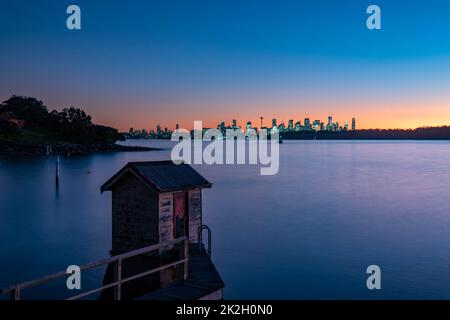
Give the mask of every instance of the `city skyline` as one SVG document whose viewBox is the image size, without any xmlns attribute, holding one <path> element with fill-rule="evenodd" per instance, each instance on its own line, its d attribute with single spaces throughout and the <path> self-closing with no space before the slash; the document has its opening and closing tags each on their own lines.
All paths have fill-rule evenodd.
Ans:
<svg viewBox="0 0 450 320">
<path fill-rule="evenodd" d="M 259 123 L 255 123 L 249 120 L 240 124 L 236 119 L 232 119 L 229 121 L 221 121 L 215 126 L 206 126 L 204 130 L 212 128 L 220 129 L 223 131 L 226 129 L 242 129 L 243 132 L 247 132 L 249 129 L 253 129 L 257 131 L 261 129 L 267 129 L 271 130 L 275 129 L 283 131 L 356 131 L 356 118 L 352 117 L 349 121 L 341 122 L 337 121 L 333 121 L 333 116 L 327 116 L 327 122 L 316 119 L 312 119 L 306 116 L 303 120 L 290 119 L 286 122 L 275 118 L 270 119 L 270 125 L 265 125 L 263 116 L 259 118 Z M 174 127 L 157 124 L 155 128 L 146 128 L 131 127 L 125 132 L 130 134 L 137 133 L 144 133 L 160 135 L 167 135 L 178 129 L 193 130 L 193 128 L 185 128 L 176 123 Z"/>
<path fill-rule="evenodd" d="M 87 111 L 95 121 L 125 131 L 132 127 L 149 128 L 161 123 L 171 127 L 175 126 L 174 115 L 181 127 L 190 128 L 194 120 L 202 120 L 208 127 L 233 116 L 241 123 L 248 121 L 258 123 L 261 114 L 266 119 L 302 119 L 307 114 L 312 119 L 325 119 L 329 114 L 338 115 L 340 123 L 357 114 L 359 128 L 410 128 L 448 125 L 450 121 L 450 44 L 447 40 L 450 23 L 446 13 L 450 10 L 450 2 L 417 0 L 404 3 L 381 0 L 377 2 L 382 11 L 382 29 L 374 31 L 366 29 L 367 3 L 356 1 L 340 3 L 328 0 L 314 1 L 287 1 L 281 6 L 269 1 L 188 2 L 176 0 L 144 2 L 139 4 L 111 2 L 106 5 L 100 2 L 77 0 L 82 12 L 82 29 L 75 31 L 66 30 L 66 4 L 48 1 L 34 2 L 20 0 L 2 4 L 0 37 L 9 49 L 0 52 L 2 75 L 0 82 L 0 96 L 4 101 L 14 94 L 32 96 L 44 100 L 51 109 L 61 109 L 72 105 Z"/>
</svg>

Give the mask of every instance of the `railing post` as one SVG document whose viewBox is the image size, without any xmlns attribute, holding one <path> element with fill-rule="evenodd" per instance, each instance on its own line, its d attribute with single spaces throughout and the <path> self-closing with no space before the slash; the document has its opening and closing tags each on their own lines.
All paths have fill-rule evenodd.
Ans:
<svg viewBox="0 0 450 320">
<path fill-rule="evenodd" d="M 117 284 L 114 288 L 114 299 L 117 300 L 121 300 L 122 290 L 122 260 L 123 259 L 119 258 L 115 266 L 114 275 L 114 282 L 117 282 Z"/>
<path fill-rule="evenodd" d="M 21 296 L 20 298 L 20 289 L 21 288 L 17 287 L 16 288 L 12 290 L 10 294 L 11 294 L 10 297 L 11 300 L 20 300 Z"/>
<path fill-rule="evenodd" d="M 208 252 L 210 259 L 212 258 L 212 254 L 211 252 L 212 248 L 211 247 L 212 243 L 211 236 L 211 229 L 210 231 L 209 227 L 207 227 L 208 233 Z"/>
<path fill-rule="evenodd" d="M 68 300 L 73 300 L 108 289 L 109 292 L 112 288 L 114 299 L 118 300 L 122 300 L 122 284 L 147 275 L 169 268 L 175 267 L 184 264 L 184 279 L 187 279 L 189 275 L 189 267 L 188 263 L 189 259 L 189 238 L 185 237 L 181 237 L 165 243 L 161 243 L 138 249 L 115 256 L 93 262 L 80 266 L 81 271 L 87 270 L 104 265 L 108 265 L 108 269 L 112 266 L 113 270 L 112 270 L 114 282 L 72 297 L 68 298 Z M 127 277 L 122 275 L 123 261 L 129 258 L 157 250 L 163 247 L 181 244 L 184 241 L 184 259 L 181 259 L 162 268 L 161 267 L 153 270 L 149 273 L 142 274 L 137 277 L 135 276 Z M 65 270 L 45 277 L 3 288 L 0 288 L 0 296 L 8 293 L 11 300 L 21 300 L 21 291 L 24 289 L 34 287 L 54 280 L 63 278 L 67 276 L 67 274 Z"/>
<path fill-rule="evenodd" d="M 184 280 L 186 280 L 188 279 L 189 269 L 188 271 L 189 253 L 189 239 L 186 237 L 184 244 L 184 261 L 185 259 L 184 266 Z"/>
</svg>

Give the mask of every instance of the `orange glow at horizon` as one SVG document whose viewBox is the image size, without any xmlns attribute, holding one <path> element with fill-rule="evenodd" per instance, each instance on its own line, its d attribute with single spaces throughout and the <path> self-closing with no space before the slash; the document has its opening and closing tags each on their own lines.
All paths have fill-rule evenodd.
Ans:
<svg viewBox="0 0 450 320">
<path fill-rule="evenodd" d="M 450 104 L 445 102 L 429 104 L 425 107 L 421 101 L 414 103 L 396 103 L 380 105 L 371 105 L 365 104 L 363 109 L 359 104 L 335 106 L 331 109 L 327 106 L 313 105 L 309 108 L 296 105 L 273 106 L 268 104 L 263 107 L 257 107 L 249 104 L 233 108 L 233 110 L 240 110 L 239 114 L 235 111 L 227 111 L 227 108 L 215 108 L 213 112 L 204 112 L 208 109 L 193 109 L 186 106 L 181 110 L 185 111 L 172 112 L 169 106 L 153 106 L 147 110 L 128 108 L 125 117 L 120 107 L 106 114 L 100 111 L 93 113 L 94 122 L 115 127 L 122 131 L 128 131 L 130 127 L 139 130 L 144 129 L 148 130 L 155 129 L 158 124 L 163 128 L 174 129 L 177 123 L 181 128 L 192 129 L 194 120 L 203 121 L 203 128 L 214 128 L 224 120 L 226 125 L 231 125 L 232 120 L 236 118 L 238 126 L 245 127 L 246 121 L 251 121 L 253 127 L 260 127 L 260 117 L 263 116 L 263 126 L 270 127 L 273 118 L 277 118 L 277 124 L 283 122 L 287 127 L 289 119 L 303 123 L 305 118 L 309 118 L 311 122 L 318 119 L 326 125 L 329 114 L 333 117 L 333 122 L 337 121 L 342 127 L 347 121 L 351 129 L 352 118 L 355 117 L 357 129 L 412 129 L 420 127 L 450 125 Z M 337 110 L 334 112 L 326 112 L 325 109 Z"/>
</svg>

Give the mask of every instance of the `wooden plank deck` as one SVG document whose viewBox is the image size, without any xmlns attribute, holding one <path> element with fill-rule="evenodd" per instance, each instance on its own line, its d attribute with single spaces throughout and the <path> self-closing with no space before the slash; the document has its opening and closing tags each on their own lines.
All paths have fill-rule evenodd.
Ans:
<svg viewBox="0 0 450 320">
<path fill-rule="evenodd" d="M 197 300 L 224 288 L 224 283 L 207 253 L 204 247 L 199 251 L 198 244 L 190 244 L 189 253 L 189 275 L 187 280 L 178 280 L 170 284 L 165 287 L 139 297 L 138 300 Z"/>
</svg>

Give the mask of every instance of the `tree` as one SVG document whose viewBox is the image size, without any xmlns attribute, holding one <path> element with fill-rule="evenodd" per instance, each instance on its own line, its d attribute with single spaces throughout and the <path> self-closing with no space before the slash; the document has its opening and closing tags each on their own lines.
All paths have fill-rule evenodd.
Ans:
<svg viewBox="0 0 450 320">
<path fill-rule="evenodd" d="M 27 123 L 32 124 L 40 124 L 44 122 L 48 117 L 48 112 L 47 107 L 43 103 L 43 102 L 31 97 L 13 95 L 12 97 L 2 103 L 0 107 L 0 113 L 10 112 L 14 114 L 17 119 L 21 119 L 26 120 Z"/>
<path fill-rule="evenodd" d="M 81 109 L 73 107 L 65 108 L 60 112 L 54 110 L 49 112 L 43 102 L 31 97 L 19 96 L 14 96 L 0 104 L 0 114 L 1 128 L 2 132 L 12 132 L 15 128 L 14 124 L 9 120 L 16 119 L 21 119 L 26 121 L 26 129 L 33 131 L 38 131 L 45 134 L 55 140 L 68 142 L 85 144 L 104 143 L 112 143 L 125 138 L 116 129 L 104 126 L 96 125 L 92 122 L 91 116 Z"/>
<path fill-rule="evenodd" d="M 91 116 L 86 114 L 83 110 L 73 107 L 69 107 L 71 108 L 64 108 L 61 114 L 64 120 L 65 120 L 69 123 L 75 126 L 88 127 L 93 125 L 91 120 Z"/>
</svg>

